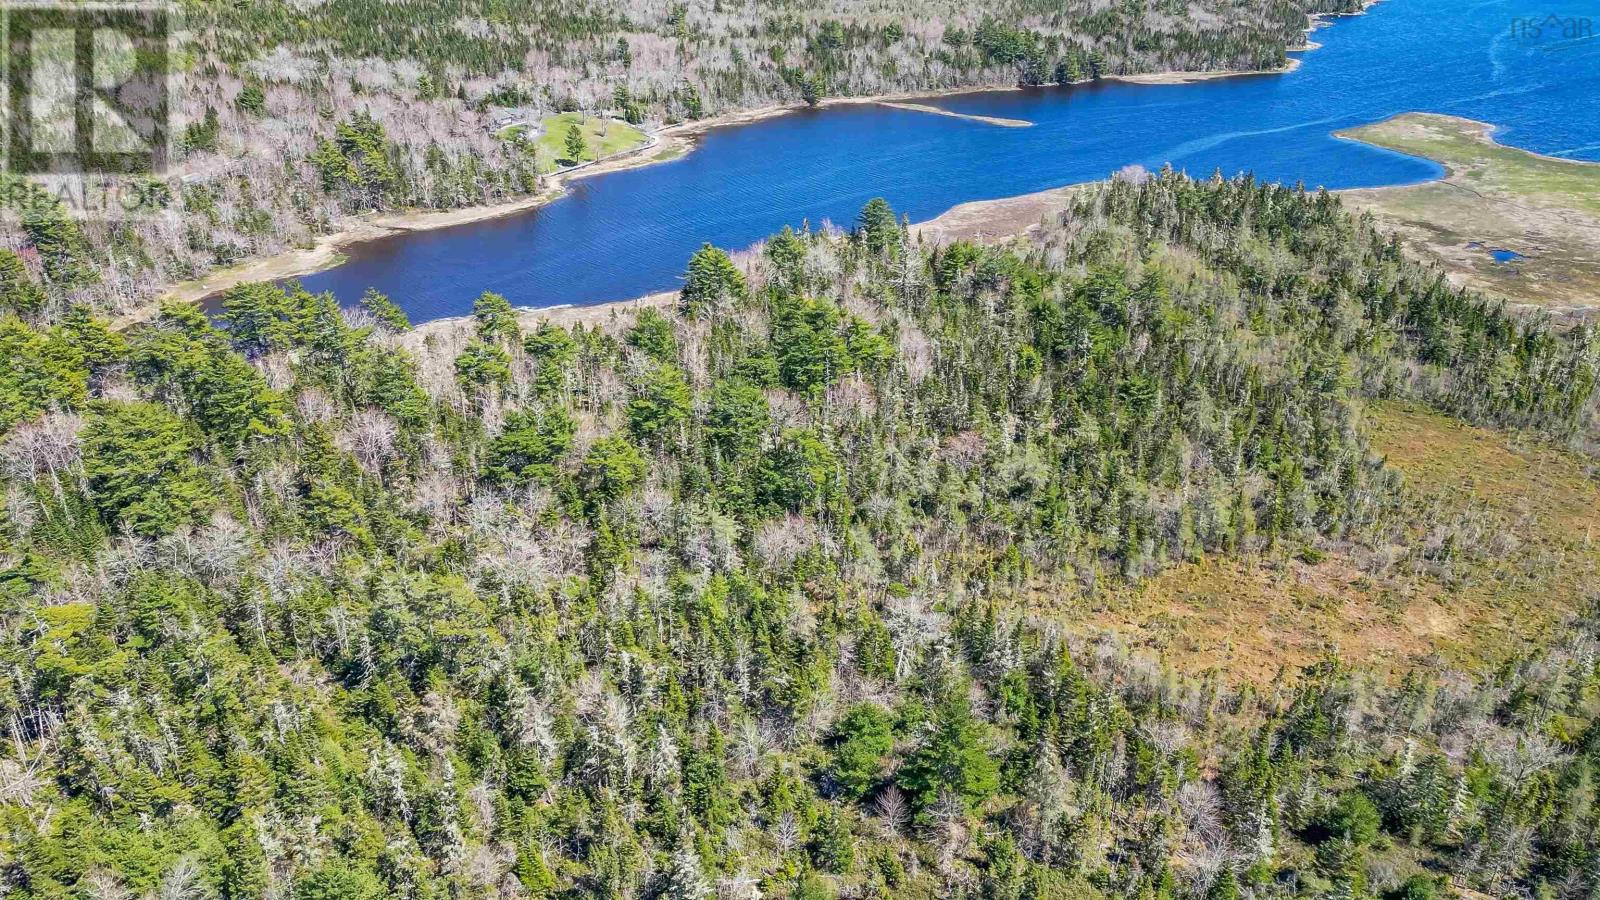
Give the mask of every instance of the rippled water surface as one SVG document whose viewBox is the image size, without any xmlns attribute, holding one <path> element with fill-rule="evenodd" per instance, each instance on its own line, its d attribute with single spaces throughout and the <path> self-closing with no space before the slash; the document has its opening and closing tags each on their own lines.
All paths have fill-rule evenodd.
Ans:
<svg viewBox="0 0 1600 900">
<path fill-rule="evenodd" d="M 1250 171 L 1263 178 L 1338 189 L 1407 183 L 1439 175 L 1432 163 L 1334 138 L 1331 132 L 1413 110 L 1447 113 L 1495 123 L 1500 141 L 1531 150 L 1576 159 L 1600 161 L 1600 39 L 1564 39 L 1549 17 L 1569 18 L 1590 35 L 1600 26 L 1600 7 L 1579 0 L 1495 0 L 1478 4 L 1436 0 L 1386 0 L 1362 16 L 1342 18 L 1312 35 L 1322 48 L 1306 53 L 1297 72 L 1166 86 L 1112 84 L 964 95 L 932 102 L 952 110 L 1030 120 L 1034 128 L 1005 128 L 950 117 L 864 105 L 809 111 L 708 133 L 694 152 L 672 162 L 580 180 L 556 203 L 503 219 L 391 237 L 354 248 L 347 263 L 301 280 L 312 291 L 332 290 L 343 302 L 354 302 L 369 285 L 390 294 L 418 321 L 465 313 L 482 290 L 498 291 L 522 307 L 597 303 L 675 287 L 687 258 L 702 242 L 740 248 L 801 220 L 848 223 L 868 199 L 881 195 L 914 220 L 928 219 L 962 202 L 1021 194 L 1107 176 L 1125 165 L 1174 166 L 1196 175 Z M 1539 34 L 1517 23 L 1546 23 Z"/>
</svg>

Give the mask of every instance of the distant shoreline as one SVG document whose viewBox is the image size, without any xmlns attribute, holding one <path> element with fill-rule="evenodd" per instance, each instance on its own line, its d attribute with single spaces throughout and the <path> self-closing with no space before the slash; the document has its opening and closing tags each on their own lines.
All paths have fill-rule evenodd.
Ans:
<svg viewBox="0 0 1600 900">
<path fill-rule="evenodd" d="M 825 98 L 814 107 L 795 101 L 726 113 L 704 119 L 665 126 L 650 134 L 653 142 L 581 168 L 547 178 L 544 188 L 535 194 L 502 203 L 447 210 L 410 209 L 345 217 L 339 229 L 320 236 L 311 247 L 289 250 L 215 270 L 198 279 L 172 284 L 153 302 L 117 319 L 119 328 L 152 318 L 163 301 L 195 303 L 242 283 L 283 280 L 312 274 L 341 265 L 349 248 L 401 234 L 446 228 L 519 214 L 560 199 L 570 181 L 668 161 L 692 151 L 697 138 L 715 129 L 746 125 L 810 109 L 858 105 L 882 105 L 928 113 L 948 114 L 1008 127 L 1023 127 L 1033 124 L 1019 120 L 953 113 L 915 102 L 979 93 L 994 93 L 1023 90 L 1018 85 L 974 85 L 954 88 L 854 97 Z M 1144 85 L 1173 85 L 1225 78 L 1286 74 L 1297 70 L 1301 60 L 1292 57 L 1284 69 L 1270 70 L 1153 73 L 1105 76 L 1099 80 Z M 1089 78 L 1058 86 L 1063 87 L 1092 83 Z M 1288 51 L 1298 53 L 1317 47 L 1313 44 Z M 1319 24 L 1314 20 L 1307 33 Z"/>
<path fill-rule="evenodd" d="M 401 234 L 433 230 L 507 217 L 543 206 L 563 196 L 572 181 L 677 159 L 692 150 L 696 139 L 715 129 L 747 125 L 808 109 L 803 101 L 795 101 L 727 113 L 703 119 L 665 126 L 651 133 L 652 142 L 578 169 L 549 176 L 539 192 L 507 202 L 445 210 L 410 209 L 343 217 L 341 228 L 318 237 L 311 247 L 288 250 L 212 271 L 201 278 L 171 285 L 153 302 L 116 320 L 120 328 L 152 318 L 163 301 L 196 303 L 239 284 L 262 281 L 275 281 L 313 274 L 341 265 L 349 248 Z M 1016 86 L 974 86 L 944 90 L 823 99 L 815 108 L 856 105 L 895 104 L 967 94 L 1019 90 Z"/>
<path fill-rule="evenodd" d="M 1438 264 L 1453 284 L 1501 298 L 1515 305 L 1544 310 L 1564 322 L 1594 321 L 1600 314 L 1600 199 L 1600 163 L 1551 156 L 1498 142 L 1496 125 L 1458 116 L 1413 112 L 1333 133 L 1336 137 L 1431 161 L 1443 168 L 1443 176 L 1411 184 L 1340 191 L 1348 207 L 1373 214 L 1381 226 L 1403 238 L 1411 250 Z M 1514 253 L 1513 259 L 1501 260 L 1492 255 L 1492 248 Z"/>
<path fill-rule="evenodd" d="M 917 102 L 972 94 L 1020 91 L 1023 87 L 1013 85 L 979 85 L 866 96 L 824 98 L 813 108 L 801 101 L 778 103 L 665 126 L 650 133 L 651 143 L 546 179 L 545 187 L 535 194 L 502 203 L 445 210 L 412 209 L 345 217 L 339 229 L 318 237 L 311 247 L 289 250 L 213 271 L 200 279 L 172 284 L 154 301 L 116 320 L 117 327 L 136 324 L 153 316 L 163 301 L 196 303 L 239 284 L 295 278 L 324 271 L 344 263 L 347 249 L 402 234 L 433 230 L 512 216 L 547 204 L 565 195 L 567 184 L 580 179 L 674 160 L 693 150 L 697 138 L 715 129 L 746 125 L 814 108 L 862 105 L 881 105 L 931 114 L 949 115 L 1007 127 L 1024 127 L 1034 124 L 1021 120 L 956 113 Z M 1104 76 L 1098 80 L 1140 85 L 1178 85 L 1231 78 L 1290 74 L 1299 68 L 1303 60 L 1294 55 L 1283 69 L 1183 71 Z M 1381 0 L 1365 0 L 1358 12 L 1310 15 L 1304 45 L 1286 51 L 1293 55 L 1321 48 L 1309 35 L 1336 18 L 1361 14 Z M 1030 203 L 1035 195 L 977 202 L 981 204 Z M 962 204 L 923 225 L 930 225 L 961 209 L 972 215 L 972 204 Z M 1094 83 L 1090 78 L 1055 86 L 1066 87 Z"/>
<path fill-rule="evenodd" d="M 1012 197 L 974 201 L 960 204 L 933 218 L 909 226 L 913 237 L 938 243 L 966 239 L 1009 239 L 1026 233 L 1039 225 L 1047 215 L 1064 211 L 1077 193 L 1085 186 L 1097 182 L 1086 182 Z M 582 305 L 560 304 L 540 308 L 516 307 L 517 318 L 527 327 L 546 322 L 562 327 L 603 325 L 617 315 L 646 308 L 661 308 L 677 301 L 678 290 L 665 290 L 627 299 Z M 473 317 L 465 314 L 428 320 L 414 327 L 402 344 L 415 350 L 432 338 L 445 336 L 469 323 Z M 736 258 L 748 248 L 733 253 Z"/>
<path fill-rule="evenodd" d="M 1011 239 L 1025 234 L 1041 224 L 1045 218 L 1066 211 L 1078 191 L 1094 182 L 1085 182 L 1021 195 L 959 204 L 935 217 L 910 225 L 913 238 L 939 242 L 955 240 Z M 564 326 L 578 324 L 601 325 L 615 315 L 638 309 L 669 304 L 677 297 L 677 291 L 662 291 L 630 299 L 578 306 L 564 305 L 535 309 L 519 308 L 519 317 L 529 323 L 547 321 Z M 469 315 L 431 320 L 416 327 L 416 332 L 423 335 L 448 331 L 457 323 L 469 320 Z M 1413 183 L 1377 188 L 1364 188 L 1332 191 L 1335 195 L 1356 197 L 1403 191 L 1419 185 Z M 1451 116 L 1437 116 L 1463 124 L 1486 141 L 1493 142 L 1494 124 Z M 1367 142 L 1349 133 L 1358 129 L 1347 129 L 1333 133 L 1336 138 Z M 1385 121 L 1392 121 L 1416 114 L 1401 114 Z M 1551 157 L 1538 157 L 1555 162 L 1571 162 Z M 1445 179 L 1433 179 L 1419 184 L 1439 183 Z M 1536 157 L 1540 155 L 1515 148 L 1509 148 Z M 1450 175 L 1455 174 L 1449 165 L 1442 164 Z"/>
</svg>

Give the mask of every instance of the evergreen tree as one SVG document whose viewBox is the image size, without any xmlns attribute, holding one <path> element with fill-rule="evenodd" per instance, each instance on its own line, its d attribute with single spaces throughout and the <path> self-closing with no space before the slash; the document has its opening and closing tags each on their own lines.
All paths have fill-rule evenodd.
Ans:
<svg viewBox="0 0 1600 900">
<path fill-rule="evenodd" d="M 706 416 L 706 433 L 709 444 L 723 459 L 730 461 L 746 458 L 760 448 L 770 426 L 770 410 L 766 397 L 759 388 L 740 378 L 730 378 L 719 382 L 711 393 Z"/>
<path fill-rule="evenodd" d="M 503 388 L 509 385 L 512 377 L 510 356 L 501 348 L 490 344 L 475 342 L 467 346 L 457 357 L 455 363 L 456 378 L 463 390 L 474 394 L 492 388 Z"/>
<path fill-rule="evenodd" d="M 537 480 L 548 482 L 554 479 L 557 464 L 570 448 L 575 428 L 574 423 L 564 409 L 558 408 L 541 413 L 524 411 L 514 412 L 508 417 L 504 431 L 491 444 L 484 472 L 487 478 L 504 484 L 521 485 Z"/>
<path fill-rule="evenodd" d="M 596 442 L 585 458 L 583 474 L 584 483 L 590 497 L 597 503 L 605 503 L 620 498 L 638 485 L 645 475 L 647 466 L 643 458 L 631 444 L 620 438 L 612 437 Z"/>
<path fill-rule="evenodd" d="M 1241 900 L 1241 893 L 1236 876 L 1231 869 L 1224 867 L 1215 878 L 1206 896 L 1206 900 Z"/>
<path fill-rule="evenodd" d="M 900 768 L 896 780 L 920 809 L 927 810 L 943 795 L 948 793 L 972 808 L 995 793 L 999 786 L 999 768 L 986 749 L 982 723 L 975 718 L 965 698 L 952 694 L 941 702 L 935 716 L 932 730 Z"/>
<path fill-rule="evenodd" d="M 841 327 L 841 318 L 835 305 L 823 299 L 798 298 L 784 300 L 776 307 L 772 331 L 772 342 L 778 354 L 778 369 L 784 385 L 798 392 L 814 395 L 829 387 L 845 374 L 851 366 L 849 352 Z"/>
<path fill-rule="evenodd" d="M 362 296 L 360 306 L 377 321 L 379 327 L 391 333 L 402 333 L 411 329 L 411 322 L 405 312 L 387 296 L 370 287 Z"/>
<path fill-rule="evenodd" d="M 506 347 L 521 343 L 521 334 L 514 309 L 505 297 L 493 292 L 486 291 L 474 302 L 473 315 L 479 339 L 488 344 Z"/>
<path fill-rule="evenodd" d="M 51 407 L 77 407 L 85 401 L 87 394 L 87 374 L 81 366 L 82 359 L 60 335 L 51 331 L 41 332 L 11 315 L 0 319 L 0 357 L 6 361 L 0 368 L 0 435 L 21 422 L 30 420 Z"/>
<path fill-rule="evenodd" d="M 865 205 L 858 216 L 857 234 L 869 251 L 877 256 L 898 248 L 901 238 L 899 223 L 889 204 L 882 198 L 874 198 Z"/>
<path fill-rule="evenodd" d="M 803 75 L 800 81 L 801 97 L 808 106 L 815 107 L 819 105 L 825 93 L 825 82 L 822 76 L 818 74 Z"/>
<path fill-rule="evenodd" d="M 678 346 L 672 323 L 654 309 L 644 309 L 636 317 L 635 324 L 625 333 L 625 343 L 642 351 L 658 363 L 675 363 L 678 355 Z"/>
<path fill-rule="evenodd" d="M 358 208 L 367 209 L 381 206 L 397 198 L 403 187 L 400 172 L 392 159 L 393 147 L 383 126 L 368 113 L 362 112 L 336 125 L 334 138 L 321 141 L 311 160 L 320 172 L 323 190 L 348 197 Z"/>
<path fill-rule="evenodd" d="M 693 317 L 706 312 L 719 311 L 744 298 L 747 292 L 745 280 L 724 251 L 707 243 L 691 257 L 680 297 L 680 307 L 686 315 Z"/>
<path fill-rule="evenodd" d="M 93 502 L 108 525 L 127 528 L 138 534 L 155 535 L 167 533 L 182 525 L 197 522 L 212 502 L 212 493 L 193 457 L 197 447 L 186 424 L 156 403 L 98 403 L 84 432 L 84 472 Z"/>
<path fill-rule="evenodd" d="M 38 254 L 48 283 L 67 287 L 79 286 L 97 280 L 89 247 L 77 222 L 52 198 L 47 197 L 42 201 L 24 206 L 21 218 L 23 231 Z"/>
<path fill-rule="evenodd" d="M 386 894 L 381 883 L 370 873 L 336 863 L 323 866 L 296 881 L 293 894 L 294 900 L 377 900 Z"/>
<path fill-rule="evenodd" d="M 636 397 L 629 402 L 626 411 L 630 430 L 638 439 L 646 441 L 663 441 L 688 419 L 691 411 L 692 393 L 681 371 L 675 365 L 659 365 L 650 372 Z"/>
<path fill-rule="evenodd" d="M 869 702 L 852 706 L 834 727 L 832 758 L 830 774 L 843 796 L 858 800 L 862 799 L 878 780 L 884 758 L 894 746 L 889 716 L 879 707 Z"/>
<path fill-rule="evenodd" d="M 770 514 L 786 510 L 794 512 L 818 511 L 838 496 L 840 476 L 838 457 L 826 443 L 812 430 L 792 430 L 785 433 L 775 446 L 762 456 L 756 472 L 756 498 Z"/>
<path fill-rule="evenodd" d="M 265 94 L 260 85 L 251 83 L 244 86 L 237 96 L 235 101 L 239 109 L 252 116 L 262 116 L 265 112 Z"/>
<path fill-rule="evenodd" d="M 0 249 L 0 313 L 13 313 L 21 315 L 30 315 L 38 312 L 43 308 L 46 299 L 43 291 L 31 278 L 22 259 L 14 251 Z"/>
<path fill-rule="evenodd" d="M 574 165 L 582 161 L 587 152 L 587 143 L 579 125 L 573 124 L 569 128 L 564 139 L 564 149 L 568 163 Z"/>
</svg>

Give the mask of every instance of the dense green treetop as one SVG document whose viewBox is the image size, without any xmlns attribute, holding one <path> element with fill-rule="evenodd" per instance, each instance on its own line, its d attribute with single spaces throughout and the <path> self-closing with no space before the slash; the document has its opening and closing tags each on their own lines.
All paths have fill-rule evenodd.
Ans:
<svg viewBox="0 0 1600 900">
<path fill-rule="evenodd" d="M 1185 677 L 1095 635 L 1078 612 L 1187 559 L 1230 559 L 1271 571 L 1338 552 L 1456 603 L 1434 564 L 1444 552 L 1503 568 L 1520 550 L 1488 547 L 1485 522 L 1424 513 L 1364 436 L 1357 410 L 1371 398 L 1404 398 L 1465 420 L 1580 445 L 1595 435 L 1596 339 L 1585 329 L 1558 330 L 1447 285 L 1329 197 L 1243 180 L 1201 182 L 1169 174 L 1087 188 L 1066 217 L 1013 246 L 920 245 L 875 203 L 856 238 L 790 230 L 739 263 L 701 251 L 716 301 L 567 328 L 529 320 L 489 293 L 471 319 L 414 330 L 376 297 L 352 311 L 291 285 L 230 290 L 217 323 L 181 305 L 122 335 L 85 310 L 12 310 L 0 329 L 0 891 L 19 898 L 731 897 L 1204 898 L 1443 897 L 1460 885 L 1490 896 L 1585 896 L 1596 889 L 1597 621 L 1584 610 L 1557 639 L 1488 672 L 1455 673 L 1424 659 L 1393 683 L 1337 656 L 1260 686 Z"/>
</svg>

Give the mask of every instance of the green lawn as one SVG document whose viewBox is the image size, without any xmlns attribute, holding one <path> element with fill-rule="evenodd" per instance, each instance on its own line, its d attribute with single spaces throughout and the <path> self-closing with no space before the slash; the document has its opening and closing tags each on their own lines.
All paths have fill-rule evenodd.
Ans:
<svg viewBox="0 0 1600 900">
<path fill-rule="evenodd" d="M 590 115 L 585 123 L 580 113 L 563 113 L 544 118 L 542 124 L 543 132 L 536 142 L 541 170 L 547 172 L 571 163 L 567 158 L 566 143 L 567 134 L 573 125 L 578 125 L 585 137 L 587 149 L 582 161 L 586 161 L 639 146 L 646 142 L 646 137 L 642 131 L 621 121 Z"/>
</svg>

